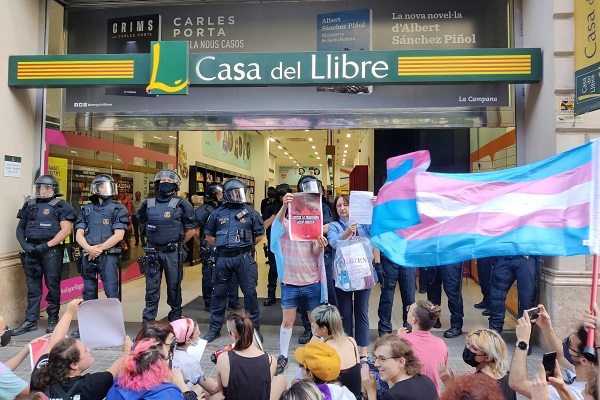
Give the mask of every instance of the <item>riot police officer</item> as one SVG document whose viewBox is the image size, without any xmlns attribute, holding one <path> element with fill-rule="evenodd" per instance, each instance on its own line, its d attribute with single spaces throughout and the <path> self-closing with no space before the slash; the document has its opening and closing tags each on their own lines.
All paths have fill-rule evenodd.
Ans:
<svg viewBox="0 0 600 400">
<path fill-rule="evenodd" d="M 40 303 L 42 295 L 42 275 L 49 293 L 45 296 L 47 301 L 48 325 L 46 332 L 51 334 L 58 320 L 60 305 L 60 285 L 63 260 L 63 248 L 60 243 L 72 233 L 72 224 L 75 219 L 74 209 L 71 204 L 56 197 L 62 196 L 57 179 L 51 175 L 42 175 L 35 181 L 31 198 L 22 206 L 17 215 L 19 221 L 16 231 L 17 239 L 24 251 L 21 255 L 28 290 L 26 316 L 25 321 L 11 332 L 15 336 L 37 329 L 37 322 L 40 312 Z"/>
<path fill-rule="evenodd" d="M 217 254 L 216 263 L 216 281 L 211 300 L 211 307 L 210 330 L 203 338 L 209 342 L 220 336 L 220 332 L 223 324 L 227 294 L 229 289 L 229 282 L 235 274 L 244 295 L 244 307 L 250 314 L 257 332 L 261 340 L 258 302 L 256 289 L 258 277 L 258 271 L 257 264 L 253 257 L 254 248 L 255 244 L 260 242 L 265 232 L 263 220 L 253 208 L 246 204 L 249 198 L 248 187 L 239 179 L 233 178 L 226 181 L 223 186 L 225 204 L 216 209 L 211 215 L 204 228 L 207 241 L 216 247 Z"/>
<path fill-rule="evenodd" d="M 183 278 L 183 263 L 187 253 L 184 244 L 195 235 L 196 219 L 192 204 L 183 198 L 176 195 L 180 187 L 181 178 L 174 170 L 164 169 L 154 175 L 154 186 L 156 193 L 156 197 L 144 200 L 138 213 L 138 218 L 147 239 L 147 245 L 144 249 L 146 256 L 145 260 L 146 294 L 145 298 L 146 304 L 142 318 L 144 322 L 156 319 L 160 297 L 160 286 L 162 278 L 162 272 L 164 271 L 167 288 L 167 302 L 171 309 L 168 315 L 168 320 L 173 321 L 181 318 L 182 308 L 181 282 Z"/>
<path fill-rule="evenodd" d="M 200 242 L 200 248 L 202 264 L 202 294 L 205 306 L 205 311 L 210 311 L 210 305 L 213 288 L 216 278 L 214 267 L 215 257 L 215 248 L 205 240 L 204 227 L 210 215 L 218 206 L 223 197 L 223 188 L 221 184 L 216 182 L 208 184 L 205 190 L 204 204 L 200 205 L 195 212 L 198 225 L 196 229 L 196 234 Z M 239 286 L 234 275 L 230 283 L 229 294 L 229 308 L 239 308 Z"/>
<path fill-rule="evenodd" d="M 91 184 L 90 203 L 84 205 L 76 223 L 76 240 L 83 250 L 80 262 L 84 285 L 83 292 L 83 300 L 98 299 L 98 273 L 101 278 L 107 298 L 120 298 L 119 285 L 119 275 L 120 257 L 122 249 L 121 244 L 129 224 L 129 214 L 126 207 L 112 198 L 118 194 L 116 183 L 111 175 L 99 174 L 93 180 Z M 77 331 L 72 334 L 77 336 Z"/>
</svg>

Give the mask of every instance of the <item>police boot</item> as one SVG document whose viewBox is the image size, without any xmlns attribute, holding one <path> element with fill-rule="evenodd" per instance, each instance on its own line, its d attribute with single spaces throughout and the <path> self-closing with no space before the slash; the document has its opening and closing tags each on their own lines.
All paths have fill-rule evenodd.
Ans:
<svg viewBox="0 0 600 400">
<path fill-rule="evenodd" d="M 58 317 L 57 316 L 53 316 L 48 318 L 48 325 L 46 329 L 46 333 L 49 334 L 53 332 L 56 326 L 58 321 Z"/>
<path fill-rule="evenodd" d="M 11 336 L 18 336 L 31 331 L 37 330 L 37 322 L 35 321 L 24 321 L 23 323 L 16 328 L 11 330 Z"/>
</svg>

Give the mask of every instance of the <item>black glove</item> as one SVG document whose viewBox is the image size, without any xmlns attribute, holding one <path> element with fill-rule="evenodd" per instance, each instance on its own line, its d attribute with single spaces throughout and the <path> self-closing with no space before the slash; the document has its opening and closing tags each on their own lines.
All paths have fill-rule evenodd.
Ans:
<svg viewBox="0 0 600 400">
<path fill-rule="evenodd" d="M 373 266 L 377 275 L 381 287 L 384 287 L 386 284 L 386 276 L 381 264 L 382 263 L 373 263 Z"/>
<path fill-rule="evenodd" d="M 28 253 L 32 253 L 35 249 L 36 246 L 32 244 L 28 243 L 24 242 L 26 243 L 22 243 L 21 245 L 24 251 L 24 252 Z"/>
<path fill-rule="evenodd" d="M 45 253 L 49 248 L 47 241 L 36 246 L 35 247 L 32 252 L 35 255 L 41 255 Z"/>
</svg>

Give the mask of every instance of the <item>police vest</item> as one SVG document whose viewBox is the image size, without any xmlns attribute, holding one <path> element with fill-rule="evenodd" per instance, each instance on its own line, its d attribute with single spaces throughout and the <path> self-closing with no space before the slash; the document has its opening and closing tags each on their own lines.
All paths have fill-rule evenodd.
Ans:
<svg viewBox="0 0 600 400">
<path fill-rule="evenodd" d="M 245 204 L 238 208 L 229 208 L 225 206 L 219 207 L 210 217 L 216 219 L 216 230 L 215 234 L 216 240 L 216 247 L 219 249 L 227 249 L 244 248 L 254 245 L 253 226 L 252 214 L 257 212 L 251 207 Z"/>
<path fill-rule="evenodd" d="M 148 241 L 156 245 L 165 245 L 169 243 L 178 242 L 181 238 L 184 232 L 184 226 L 182 221 L 183 211 L 181 207 L 177 207 L 182 197 L 174 197 L 168 202 L 157 202 L 155 197 L 147 200 L 147 205 L 146 210 L 147 220 L 145 229 Z"/>
<path fill-rule="evenodd" d="M 87 226 L 84 232 L 85 240 L 91 245 L 97 245 L 103 243 L 114 234 L 112 227 L 117 211 L 118 213 L 117 207 L 120 203 L 111 200 L 102 204 L 101 206 L 96 205 L 94 210 L 94 203 L 89 203 L 83 206 L 82 213 Z"/>
<path fill-rule="evenodd" d="M 55 198 L 47 202 L 38 202 L 34 199 L 29 200 L 28 206 L 27 223 L 25 231 L 26 240 L 31 243 L 40 242 L 47 242 L 54 238 L 60 230 L 60 221 L 61 207 L 59 204 L 61 200 Z"/>
</svg>

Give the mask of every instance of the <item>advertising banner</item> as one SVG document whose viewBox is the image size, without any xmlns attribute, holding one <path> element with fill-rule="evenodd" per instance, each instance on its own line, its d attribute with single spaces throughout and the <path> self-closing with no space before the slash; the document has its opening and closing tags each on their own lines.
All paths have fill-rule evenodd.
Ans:
<svg viewBox="0 0 600 400">
<path fill-rule="evenodd" d="M 231 164 L 249 171 L 251 170 L 251 145 L 252 137 L 249 132 L 239 131 L 204 131 L 202 134 L 203 145 L 202 147 L 204 156 Z"/>
<path fill-rule="evenodd" d="M 294 190 L 301 176 L 306 175 L 314 175 L 317 179 L 322 180 L 322 167 L 318 166 L 279 166 L 279 175 L 277 179 L 278 184 L 288 183 Z"/>
<path fill-rule="evenodd" d="M 600 50 L 598 47 L 600 38 L 596 32 L 596 18 L 600 16 L 600 2 L 592 0 L 574 0 L 574 26 L 575 60 L 575 98 L 574 111 L 575 115 L 580 115 L 595 110 L 600 109 L 600 80 L 599 76 L 600 68 Z"/>
<path fill-rule="evenodd" d="M 190 57 L 216 53 L 270 53 L 310 52 L 332 50 L 351 53 L 361 53 L 361 48 L 368 51 L 489 49 L 509 47 L 506 0 L 475 2 L 469 0 L 416 2 L 407 0 L 350 1 L 235 3 L 156 6 L 96 9 L 79 9 L 68 13 L 68 54 L 101 54 L 106 52 L 109 20 L 150 15 L 160 15 L 161 41 L 188 41 Z M 236 79 L 232 79 L 229 86 L 190 86 L 188 96 L 128 97 L 107 95 L 104 88 L 67 88 L 65 112 L 133 112 L 152 113 L 165 112 L 198 114 L 231 113 L 238 115 L 268 110 L 272 112 L 336 112 L 342 110 L 388 109 L 430 107 L 510 107 L 508 84 L 495 82 L 482 83 L 433 85 L 404 84 L 398 85 L 344 84 L 339 89 L 327 84 L 302 87 L 273 87 L 261 82 L 249 87 L 236 87 Z M 248 66 L 234 63 L 222 75 L 248 70 Z M 465 68 L 448 64 L 444 68 Z M 198 72 L 190 70 L 190 80 Z M 397 69 L 398 61 L 389 68 Z M 360 94 L 356 96 L 339 93 Z"/>
</svg>

